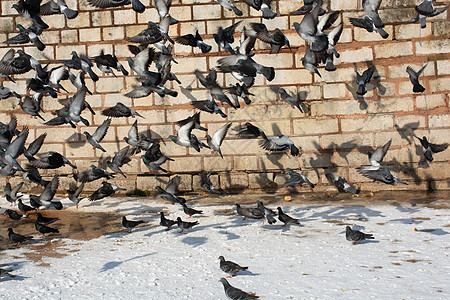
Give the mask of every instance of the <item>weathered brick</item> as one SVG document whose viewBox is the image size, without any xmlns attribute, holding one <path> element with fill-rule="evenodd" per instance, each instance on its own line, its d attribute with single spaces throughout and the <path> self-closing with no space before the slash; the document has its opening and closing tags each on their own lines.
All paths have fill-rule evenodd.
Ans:
<svg viewBox="0 0 450 300">
<path fill-rule="evenodd" d="M 298 120 L 294 120 L 294 134 L 314 134 L 329 133 L 333 133 L 338 132 L 338 119 L 300 119 Z"/>
<path fill-rule="evenodd" d="M 92 12 L 91 16 L 92 20 L 92 26 L 107 26 L 112 25 L 112 15 L 110 10 L 107 10 L 103 11 L 96 11 Z"/>
<path fill-rule="evenodd" d="M 403 24 L 395 26 L 395 36 L 397 40 L 404 39 L 410 39 L 418 37 L 426 37 L 431 35 L 431 26 L 427 26 L 425 29 L 421 29 L 417 24 Z"/>
<path fill-rule="evenodd" d="M 129 10 L 113 10 L 113 15 L 114 25 L 130 24 L 134 24 L 136 21 L 136 14 L 133 10 L 127 9 Z M 146 22 L 150 21 L 151 20 L 146 20 Z"/>
<path fill-rule="evenodd" d="M 392 129 L 393 125 L 393 120 L 392 116 L 379 116 L 368 116 L 363 119 L 341 119 L 341 127 L 342 131 L 366 131 L 381 130 Z"/>
<path fill-rule="evenodd" d="M 448 39 L 443 39 L 441 40 L 436 40 L 424 41 L 416 42 L 416 54 L 427 54 L 442 53 L 446 53 L 450 52 L 450 40 Z"/>
<path fill-rule="evenodd" d="M 120 26 L 117 26 L 113 27 L 108 27 L 102 28 L 102 34 L 103 40 L 107 41 L 114 40 L 118 40 L 123 39 L 125 35 L 124 28 Z"/>
<path fill-rule="evenodd" d="M 339 49 L 337 49 L 341 56 L 340 57 L 335 59 L 335 64 L 337 65 L 344 62 L 349 63 L 365 61 L 372 61 L 373 59 L 373 55 L 372 48 L 368 47 L 363 47 L 363 48 L 355 50 L 339 51 Z"/>
<path fill-rule="evenodd" d="M 221 18 L 221 9 L 218 9 L 217 5 L 213 4 L 211 5 L 199 5 L 193 6 L 193 19 L 196 20 L 214 19 L 218 19 Z"/>
<path fill-rule="evenodd" d="M 344 10 L 348 11 L 349 10 L 355 10 L 359 8 L 358 5 L 358 1 L 356 0 L 345 1 L 335 0 L 330 0 L 331 10 L 335 11 Z"/>
<path fill-rule="evenodd" d="M 89 28 L 85 29 L 80 29 L 79 34 L 80 38 L 80 42 L 94 41 L 98 41 L 101 40 L 100 29 L 101 28 Z"/>
<path fill-rule="evenodd" d="M 402 42 L 400 43 L 387 43 L 380 45 L 375 45 L 374 50 L 376 58 L 385 58 L 402 56 L 413 55 L 412 44 L 411 42 Z"/>
</svg>

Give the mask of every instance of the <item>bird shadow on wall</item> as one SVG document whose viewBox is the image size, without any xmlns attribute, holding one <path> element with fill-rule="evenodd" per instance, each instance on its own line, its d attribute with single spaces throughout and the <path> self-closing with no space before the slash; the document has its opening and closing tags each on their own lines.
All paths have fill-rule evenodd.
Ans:
<svg viewBox="0 0 450 300">
<path fill-rule="evenodd" d="M 409 161 L 401 163 L 395 158 L 390 161 L 386 162 L 387 165 L 391 165 L 393 170 L 396 172 L 400 172 L 400 173 L 413 178 L 414 180 L 414 184 L 416 185 L 420 185 L 423 181 L 423 179 L 418 175 L 417 168 L 415 168 L 411 151 L 409 149 L 408 152 Z"/>
<path fill-rule="evenodd" d="M 83 134 L 76 132 L 74 133 L 66 139 L 65 140 L 66 143 L 70 148 L 75 149 L 83 147 L 86 143 L 87 140 Z"/>
<path fill-rule="evenodd" d="M 394 124 L 395 129 L 396 129 L 399 134 L 401 138 L 407 141 L 409 145 L 411 145 L 413 141 L 413 137 L 416 137 L 416 134 L 413 132 L 419 128 L 420 124 L 419 122 L 412 122 L 406 124 L 402 127 L 401 128 L 398 124 Z"/>
<path fill-rule="evenodd" d="M 353 151 L 351 150 L 357 149 L 358 145 L 353 140 L 350 141 L 341 143 L 340 145 L 333 142 L 324 150 L 328 150 L 332 152 L 335 152 L 348 163 L 349 163 L 348 158 L 347 156 Z"/>
<path fill-rule="evenodd" d="M 321 168 L 326 171 L 332 172 L 336 172 L 338 167 L 333 161 L 332 163 L 332 156 L 335 151 L 334 147 L 332 148 L 327 148 L 325 149 L 320 146 L 316 141 L 313 141 L 314 147 L 317 149 L 315 150 L 319 153 L 314 153 L 315 158 L 310 156 L 309 161 L 310 165 L 314 170 L 320 182 L 320 175 L 319 168 Z"/>
<path fill-rule="evenodd" d="M 191 101 L 197 101 L 199 100 L 195 97 L 193 95 L 191 92 L 193 90 L 192 85 L 195 81 L 194 79 L 190 84 L 185 87 L 181 86 L 181 85 L 179 86 L 180 88 L 181 93 L 185 96 Z"/>
</svg>

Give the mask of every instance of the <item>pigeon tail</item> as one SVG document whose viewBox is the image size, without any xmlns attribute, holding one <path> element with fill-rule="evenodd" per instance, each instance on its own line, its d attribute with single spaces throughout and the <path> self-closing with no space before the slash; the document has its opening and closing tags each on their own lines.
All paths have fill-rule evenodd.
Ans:
<svg viewBox="0 0 450 300">
<path fill-rule="evenodd" d="M 265 19 L 274 19 L 276 17 L 277 13 L 273 11 L 267 6 L 262 6 L 261 9 L 262 13 L 262 17 Z"/>
<path fill-rule="evenodd" d="M 138 0 L 131 0 L 132 6 L 132 8 L 135 12 L 139 13 L 143 13 L 145 10 L 145 6 Z"/>
<path fill-rule="evenodd" d="M 414 84 L 413 88 L 413 92 L 416 93 L 421 93 L 425 91 L 425 88 L 418 82 Z"/>
<path fill-rule="evenodd" d="M 173 25 L 179 23 L 179 21 L 171 16 L 169 14 L 169 25 Z"/>
<path fill-rule="evenodd" d="M 426 28 L 426 17 L 422 16 L 419 17 L 421 27 L 422 29 Z"/>
<path fill-rule="evenodd" d="M 66 15 L 66 17 L 69 19 L 73 19 L 77 17 L 78 15 L 78 11 L 67 8 L 62 12 Z"/>
<path fill-rule="evenodd" d="M 336 67 L 333 62 L 332 58 L 328 58 L 326 59 L 326 63 L 325 70 L 328 71 L 335 71 L 336 69 Z"/>
<path fill-rule="evenodd" d="M 43 51 L 44 50 L 46 46 L 41 42 L 39 38 L 35 38 L 37 39 L 33 40 L 33 42 L 39 51 Z"/>
<path fill-rule="evenodd" d="M 273 67 L 268 67 L 262 66 L 260 70 L 259 70 L 260 72 L 268 81 L 272 81 L 273 80 L 275 76 L 275 72 Z"/>
<path fill-rule="evenodd" d="M 378 33 L 382 36 L 383 39 L 387 39 L 389 36 L 389 34 L 382 28 L 377 28 Z"/>
<path fill-rule="evenodd" d="M 360 84 L 362 85 L 359 85 L 357 91 L 355 92 L 359 95 L 361 95 L 361 96 L 366 94 L 367 92 L 367 91 L 364 84 Z"/>
<path fill-rule="evenodd" d="M 204 43 L 199 43 L 199 46 L 202 52 L 203 53 L 207 53 L 211 51 L 212 48 L 213 47 Z"/>
<path fill-rule="evenodd" d="M 232 9 L 234 13 L 238 16 L 242 16 L 243 15 L 242 11 L 237 8 L 237 7 L 233 5 Z"/>
</svg>

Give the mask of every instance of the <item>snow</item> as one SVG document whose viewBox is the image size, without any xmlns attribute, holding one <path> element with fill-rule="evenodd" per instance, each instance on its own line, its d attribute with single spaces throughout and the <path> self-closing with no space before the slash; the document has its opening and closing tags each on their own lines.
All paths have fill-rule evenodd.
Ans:
<svg viewBox="0 0 450 300">
<path fill-rule="evenodd" d="M 179 207 L 147 199 L 110 198 L 93 204 L 81 203 L 80 210 L 95 213 L 101 211 L 118 211 L 117 223 L 123 214 L 134 220 L 143 219 L 149 222 L 128 233 L 124 230 L 108 233 L 98 238 L 86 241 L 57 238 L 38 240 L 38 243 L 54 245 L 60 257 L 44 257 L 35 263 L 24 254 L 31 251 L 29 245 L 3 251 L 0 261 L 4 268 L 12 268 L 16 278 L 3 278 L 0 282 L 0 297 L 4 299 L 226 299 L 222 285 L 218 280 L 227 275 L 220 270 L 218 256 L 250 268 L 228 280 L 232 285 L 248 292 L 254 292 L 263 299 L 450 299 L 450 266 L 449 253 L 450 209 L 404 203 L 369 204 L 370 202 L 354 204 L 337 201 L 329 203 L 307 203 L 281 202 L 265 205 L 273 209 L 280 205 L 287 214 L 300 219 L 303 226 L 282 227 L 280 223 L 273 225 L 264 224 L 259 220 L 241 220 L 231 204 L 192 206 L 203 211 L 205 215 L 188 219 Z M 162 209 L 170 211 L 166 218 L 175 219 L 178 215 L 184 220 L 200 222 L 187 235 L 178 233 L 177 227 L 167 232 L 159 224 L 159 216 L 156 212 Z M 376 239 L 354 245 L 345 240 L 345 228 L 347 224 L 366 233 L 372 233 Z"/>
</svg>

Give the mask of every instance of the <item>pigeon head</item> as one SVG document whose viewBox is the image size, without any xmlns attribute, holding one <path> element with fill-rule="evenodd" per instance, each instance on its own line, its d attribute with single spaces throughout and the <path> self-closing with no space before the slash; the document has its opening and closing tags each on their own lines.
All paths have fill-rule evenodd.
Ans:
<svg viewBox="0 0 450 300">
<path fill-rule="evenodd" d="M 168 135 L 170 136 L 168 138 L 172 140 L 172 141 L 176 141 L 177 137 L 172 135 Z"/>
<path fill-rule="evenodd" d="M 349 227 L 351 226 L 346 226 L 346 232 L 350 232 L 353 230 Z"/>
<path fill-rule="evenodd" d="M 17 29 L 18 27 L 19 31 L 24 31 L 25 29 L 21 24 L 17 24 L 16 27 Z"/>
<path fill-rule="evenodd" d="M 280 213 L 282 211 L 281 207 L 277 207 L 277 209 Z"/>
<path fill-rule="evenodd" d="M 223 256 L 219 256 L 219 260 L 221 261 L 225 261 L 224 257 Z"/>
</svg>

